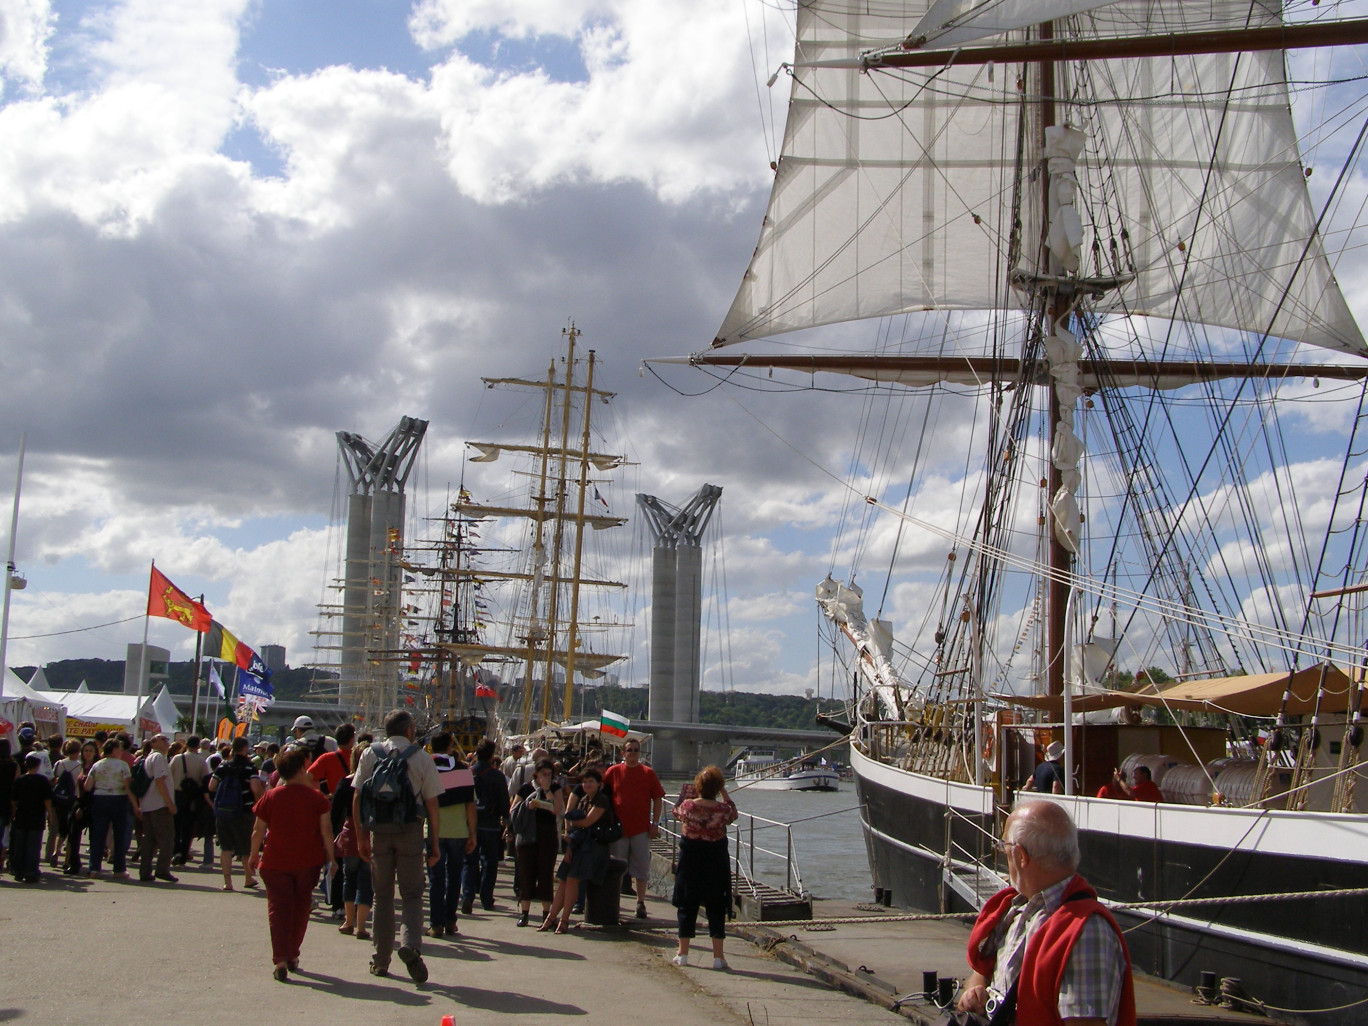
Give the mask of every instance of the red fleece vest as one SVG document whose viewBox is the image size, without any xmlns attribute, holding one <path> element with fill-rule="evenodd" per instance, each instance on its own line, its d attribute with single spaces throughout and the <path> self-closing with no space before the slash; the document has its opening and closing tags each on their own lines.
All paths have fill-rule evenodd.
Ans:
<svg viewBox="0 0 1368 1026">
<path fill-rule="evenodd" d="M 1075 875 L 1066 888 L 1060 907 L 1028 938 L 1017 989 L 1016 1026 L 1062 1026 L 1063 1021 L 1058 1013 L 1059 990 L 1070 952 L 1089 916 L 1101 914 L 1115 931 L 1125 962 L 1116 1026 L 1135 1026 L 1136 1019 L 1131 965 L 1124 937 L 1111 914 L 1097 899 L 1095 891 L 1081 876 Z M 968 961 L 975 971 L 991 980 L 998 952 L 991 947 L 994 932 L 1018 892 L 1009 886 L 990 898 L 981 911 L 972 931 L 968 947 Z"/>
</svg>

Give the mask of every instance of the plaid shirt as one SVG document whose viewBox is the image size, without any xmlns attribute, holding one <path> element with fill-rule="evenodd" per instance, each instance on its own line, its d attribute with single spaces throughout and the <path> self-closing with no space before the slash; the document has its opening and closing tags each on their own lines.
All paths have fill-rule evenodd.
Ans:
<svg viewBox="0 0 1368 1026">
<path fill-rule="evenodd" d="M 1119 942 L 1109 923 L 1099 914 L 1087 919 L 1072 949 L 1062 978 L 1057 1008 L 1061 1018 L 1105 1018 L 1111 1026 L 1116 1024 L 1124 966 L 1124 960 Z M 1064 893 L 1073 877 L 1069 877 L 1028 899 L 1021 895 L 1015 897 L 997 929 L 994 939 L 998 954 L 993 977 L 989 984 L 990 997 L 1000 1000 L 1020 974 L 1029 938 L 1060 906 Z"/>
</svg>

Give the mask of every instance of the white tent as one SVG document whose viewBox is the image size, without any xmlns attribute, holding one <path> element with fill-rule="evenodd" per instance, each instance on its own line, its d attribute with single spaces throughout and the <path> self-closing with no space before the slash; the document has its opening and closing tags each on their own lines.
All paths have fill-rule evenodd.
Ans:
<svg viewBox="0 0 1368 1026">
<path fill-rule="evenodd" d="M 5 674 L 3 696 L 0 700 L 0 737 L 10 737 L 21 721 L 33 720 L 40 738 L 45 738 L 54 733 L 65 734 L 66 711 L 60 697 L 42 693 L 33 689 L 11 668 Z"/>
<path fill-rule="evenodd" d="M 110 732 L 128 731 L 136 737 L 159 731 L 170 734 L 175 728 L 175 718 L 165 725 L 159 719 L 153 698 L 145 696 L 140 707 L 138 696 L 106 693 L 47 692 L 44 697 L 66 703 L 66 735 L 77 737 L 89 737 L 99 730 Z"/>
</svg>

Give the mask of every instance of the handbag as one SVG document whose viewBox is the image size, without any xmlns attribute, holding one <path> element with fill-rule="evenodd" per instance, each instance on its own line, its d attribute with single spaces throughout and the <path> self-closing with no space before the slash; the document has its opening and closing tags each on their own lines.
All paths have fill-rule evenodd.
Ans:
<svg viewBox="0 0 1368 1026">
<path fill-rule="evenodd" d="M 509 814 L 509 823 L 515 836 L 526 837 L 535 837 L 536 831 L 536 809 L 530 805 L 531 794 L 514 805 Z"/>
</svg>

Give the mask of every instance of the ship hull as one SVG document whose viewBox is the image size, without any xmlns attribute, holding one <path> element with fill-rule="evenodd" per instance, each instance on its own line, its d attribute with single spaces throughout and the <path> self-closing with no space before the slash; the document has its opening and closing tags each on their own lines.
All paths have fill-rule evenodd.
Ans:
<svg viewBox="0 0 1368 1026">
<path fill-rule="evenodd" d="M 1083 873 L 1109 903 L 1348 889 L 1368 886 L 1368 820 L 1366 816 L 1206 808 L 1049 796 L 1068 809 L 1078 825 Z M 1360 896 L 1180 907 L 1167 913 L 1117 910 L 1136 968 L 1183 985 L 1196 985 L 1202 972 L 1239 980 L 1250 995 L 1280 1009 L 1327 1009 L 1360 1001 L 1368 989 L 1368 899 Z M 974 861 L 992 866 L 990 835 L 998 833 L 1005 810 L 995 810 L 991 789 L 958 784 L 884 765 L 853 747 L 852 759 L 860 801 L 865 810 L 863 831 L 874 884 L 886 903 L 923 911 L 972 911 L 1001 884 L 1000 878 Z M 1368 1026 L 1368 1004 L 1312 1016 L 1278 1012 L 1277 1017 L 1293 1021 Z"/>
</svg>

